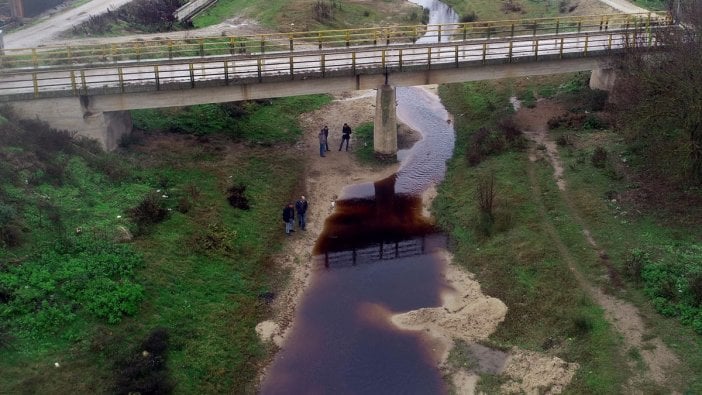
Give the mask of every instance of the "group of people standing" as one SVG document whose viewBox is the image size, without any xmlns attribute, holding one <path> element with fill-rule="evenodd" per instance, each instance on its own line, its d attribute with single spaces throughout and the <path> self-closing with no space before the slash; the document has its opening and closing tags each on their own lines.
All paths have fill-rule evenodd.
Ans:
<svg viewBox="0 0 702 395">
<path fill-rule="evenodd" d="M 320 131 L 318 135 L 319 139 L 320 147 L 320 157 L 326 157 L 325 153 L 329 151 L 328 138 L 329 134 L 329 130 L 326 124 Z M 345 122 L 342 127 L 342 138 L 339 151 L 341 151 L 345 141 L 346 144 L 346 151 L 348 151 L 349 142 L 352 131 L 350 126 Z"/>
<path fill-rule="evenodd" d="M 294 230 L 295 217 L 297 214 L 298 225 L 301 230 L 306 230 L 306 214 L 308 207 L 308 203 L 304 195 L 294 203 L 288 203 L 286 207 L 283 210 L 282 217 L 285 224 L 285 232 L 289 237 Z"/>
</svg>

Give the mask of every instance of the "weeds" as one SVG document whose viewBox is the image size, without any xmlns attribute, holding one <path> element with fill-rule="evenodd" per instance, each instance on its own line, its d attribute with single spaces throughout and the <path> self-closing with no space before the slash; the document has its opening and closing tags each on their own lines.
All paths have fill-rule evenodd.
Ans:
<svg viewBox="0 0 702 395">
<path fill-rule="evenodd" d="M 127 216 L 133 221 L 137 228 L 137 234 L 145 234 L 150 228 L 153 225 L 163 221 L 168 217 L 168 211 L 164 205 L 163 198 L 158 192 L 151 192 L 145 196 L 139 204 L 131 209 L 127 210 Z"/>
</svg>

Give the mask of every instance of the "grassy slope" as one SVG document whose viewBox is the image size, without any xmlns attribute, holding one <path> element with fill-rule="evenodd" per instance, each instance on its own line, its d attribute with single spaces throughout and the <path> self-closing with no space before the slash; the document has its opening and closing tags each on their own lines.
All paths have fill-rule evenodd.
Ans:
<svg viewBox="0 0 702 395">
<path fill-rule="evenodd" d="M 20 332 L 10 332 L 10 342 L 2 351 L 0 393 L 111 392 L 115 377 L 115 362 L 128 356 L 154 328 L 163 327 L 169 330 L 168 371 L 177 393 L 217 393 L 241 392 L 249 388 L 265 351 L 255 335 L 254 326 L 269 311 L 258 295 L 271 290 L 278 279 L 271 277 L 269 257 L 280 248 L 279 213 L 286 196 L 293 196 L 299 183 L 303 165 L 298 156 L 286 149 L 255 146 L 241 150 L 235 155 L 228 155 L 216 143 L 195 143 L 194 137 L 182 144 L 166 137 L 160 150 L 142 152 L 138 145 L 133 152 L 109 154 L 106 160 L 120 164 L 128 173 L 122 182 L 114 182 L 99 171 L 83 164 L 80 158 L 71 159 L 78 164 L 68 169 L 69 181 L 60 186 L 41 184 L 35 187 L 59 207 L 67 229 L 84 228 L 81 238 L 109 234 L 118 224 L 129 225 L 124 218 L 124 210 L 135 205 L 149 191 L 159 190 L 168 196 L 166 205 L 174 210 L 165 222 L 155 225 L 150 233 L 137 238 L 131 245 L 144 256 L 145 266 L 137 273 L 137 281 L 145 287 L 145 297 L 137 314 L 113 325 L 81 313 L 81 319 L 71 327 L 72 338 L 50 333 L 28 336 Z M 32 231 L 30 241 L 18 249 L 1 249 L 0 258 L 23 257 L 55 237 L 54 229 L 33 222 L 32 204 L 22 214 Z M 327 101 L 326 97 L 313 97 L 302 106 L 298 98 L 258 108 L 265 113 L 290 116 L 289 128 L 296 130 L 293 114 L 313 109 Z M 246 184 L 251 210 L 243 211 L 230 207 L 226 199 L 226 189 L 237 183 Z M 18 199 L 38 193 L 28 186 L 29 192 L 13 187 L 7 189 Z M 184 214 L 176 209 L 181 198 L 189 199 L 193 206 Z M 240 122 L 264 119 L 258 110 Z M 278 138 L 277 129 L 263 139 L 273 143 Z M 255 134 L 250 140 L 259 141 L 262 136 Z M 53 368 L 53 362 L 60 362 L 61 368 Z M 222 241 L 212 246 L 212 239 Z M 4 147 L 10 151 L 22 148 Z"/>
<path fill-rule="evenodd" d="M 289 31 L 292 22 L 296 31 L 309 31 L 329 29 L 365 27 L 393 24 L 412 24 L 419 23 L 420 13 L 416 7 L 407 7 L 403 0 L 383 0 L 375 4 L 369 4 L 368 2 L 344 0 L 335 2 L 338 6 L 333 9 L 334 19 L 319 21 L 314 18 L 314 5 L 317 0 L 273 0 L 264 2 L 251 0 L 220 0 L 216 5 L 196 17 L 193 22 L 196 27 L 202 27 L 219 23 L 235 15 L 239 15 L 257 20 L 263 25 L 274 30 Z"/>
<path fill-rule="evenodd" d="M 487 293 L 504 301 L 509 307 L 507 318 L 491 338 L 492 342 L 553 353 L 569 361 L 577 361 L 582 365 L 567 392 L 576 393 L 619 393 L 630 373 L 625 362 L 628 358 L 634 365 L 641 364 L 639 350 L 625 350 L 598 307 L 577 286 L 566 264 L 574 264 L 595 283 L 601 283 L 605 270 L 582 235 L 581 221 L 588 228 L 620 272 L 624 271 L 625 262 L 631 249 L 638 247 L 660 252 L 672 245 L 688 245 L 700 242 L 700 229 L 672 227 L 647 214 L 622 217 L 622 211 L 631 211 L 605 199 L 607 191 L 624 191 L 628 183 L 611 176 L 611 172 L 594 168 L 589 161 L 593 143 L 580 150 L 571 148 L 563 152 L 569 189 L 568 200 L 556 188 L 549 165 L 542 162 L 530 164 L 523 153 L 510 153 L 491 158 L 474 168 L 468 168 L 464 153 L 469 135 L 480 126 L 490 126 L 503 111 L 509 94 L 527 98 L 529 91 L 551 96 L 559 90 L 574 91 L 582 84 L 564 81 L 558 77 L 542 77 L 537 82 L 524 80 L 449 85 L 440 90 L 441 98 L 451 113 L 464 115 L 456 117 L 457 142 L 455 153 L 434 205 L 440 222 L 456 241 L 455 261 L 475 273 Z M 702 340 L 689 327 L 655 313 L 650 303 L 632 283 L 617 295 L 637 303 L 650 328 L 650 337 L 661 336 L 683 360 L 682 367 L 673 373 L 673 382 L 678 388 L 696 393 L 700 391 L 700 381 L 696 374 L 702 367 Z M 481 236 L 475 192 L 476 181 L 487 172 L 494 172 L 497 182 L 497 203 L 494 233 L 488 238 Z M 589 131 L 576 131 L 581 139 L 603 142 L 602 134 Z M 611 132 L 605 145 L 615 152 L 622 149 L 621 143 Z M 500 379 L 483 380 L 488 392 Z M 646 390 L 660 391 L 649 383 Z"/>
</svg>

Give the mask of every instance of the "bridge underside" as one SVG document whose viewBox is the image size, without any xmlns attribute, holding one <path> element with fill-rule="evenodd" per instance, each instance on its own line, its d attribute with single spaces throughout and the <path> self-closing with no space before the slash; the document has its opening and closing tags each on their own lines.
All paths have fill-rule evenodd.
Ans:
<svg viewBox="0 0 702 395">
<path fill-rule="evenodd" d="M 279 80 L 240 84 L 224 85 L 222 81 L 211 81 L 193 88 L 73 97 L 63 97 L 17 101 L 11 104 L 20 116 L 45 120 L 54 128 L 76 130 L 79 134 L 98 139 L 107 150 L 115 148 L 120 137 L 132 127 L 127 110 L 138 109 L 159 108 L 312 94 L 332 93 L 359 90 L 378 89 L 386 85 L 395 86 L 414 86 L 554 74 L 593 70 L 607 67 L 602 65 L 602 58 L 576 58 L 487 65 L 482 67 L 449 68 L 395 72 L 373 74 L 339 75 L 322 78 L 310 78 L 304 81 Z M 376 120 L 376 127 L 382 126 L 384 133 L 396 133 L 393 110 L 391 119 L 385 119 L 380 125 Z M 383 154 L 393 154 L 396 149 L 396 140 L 388 137 L 379 152 Z M 376 117 L 388 118 L 387 114 L 376 113 Z"/>
</svg>

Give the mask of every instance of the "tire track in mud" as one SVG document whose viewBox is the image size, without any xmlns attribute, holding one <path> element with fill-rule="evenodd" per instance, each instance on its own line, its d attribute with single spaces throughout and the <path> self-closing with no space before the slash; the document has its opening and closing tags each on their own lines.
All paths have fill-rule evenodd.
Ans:
<svg viewBox="0 0 702 395">
<path fill-rule="evenodd" d="M 579 213 L 562 178 L 563 172 L 563 164 L 560 159 L 554 142 L 549 138 L 547 122 L 550 116 L 538 112 L 556 115 L 560 108 L 547 101 L 539 101 L 534 109 L 522 108 L 515 114 L 517 124 L 522 125 L 525 136 L 533 142 L 529 148 L 529 163 L 527 171 L 533 198 L 543 219 L 542 226 L 579 284 L 605 312 L 605 317 L 622 337 L 627 349 L 634 348 L 639 351 L 646 366 L 644 371 L 636 371 L 635 361 L 629 361 L 629 366 L 634 373 L 628 384 L 628 390 L 635 393 L 640 388 L 645 388 L 646 383 L 652 381 L 656 384 L 666 388 L 672 387 L 670 373 L 676 369 L 680 362 L 676 355 L 658 338 L 648 339 L 646 328 L 637 307 L 612 295 L 605 294 L 602 289 L 594 285 L 581 273 L 575 260 L 568 247 L 560 237 L 554 224 L 548 220 L 547 210 L 540 198 L 542 191 L 537 178 L 535 167 L 539 160 L 546 160 L 554 169 L 554 177 L 558 185 L 560 197 L 566 205 L 567 213 L 578 225 L 582 230 L 583 236 L 596 252 L 601 264 L 607 269 L 610 282 L 617 287 L 619 281 L 605 250 L 600 248 Z M 538 151 L 537 144 L 544 144 L 548 149 Z"/>
</svg>

